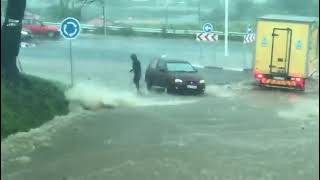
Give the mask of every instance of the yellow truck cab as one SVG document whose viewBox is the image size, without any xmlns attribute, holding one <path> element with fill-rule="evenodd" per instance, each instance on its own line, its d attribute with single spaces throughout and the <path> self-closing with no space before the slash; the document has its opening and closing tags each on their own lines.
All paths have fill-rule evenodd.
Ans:
<svg viewBox="0 0 320 180">
<path fill-rule="evenodd" d="M 304 90 L 305 88 L 306 80 L 318 71 L 319 47 L 318 38 L 319 40 L 318 22 L 318 18 L 314 17 L 293 16 L 283 15 L 267 15 L 257 19 L 257 27 L 254 69 L 254 76 L 260 86 L 296 89 Z"/>
</svg>

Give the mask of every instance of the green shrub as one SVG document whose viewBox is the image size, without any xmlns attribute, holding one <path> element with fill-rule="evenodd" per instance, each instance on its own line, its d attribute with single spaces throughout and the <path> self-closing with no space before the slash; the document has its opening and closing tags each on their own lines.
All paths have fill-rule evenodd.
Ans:
<svg viewBox="0 0 320 180">
<path fill-rule="evenodd" d="M 35 77 L 27 75 L 22 75 L 22 79 L 19 84 L 14 84 L 9 81 L 2 79 L 1 82 L 1 139 L 2 139 L 13 133 L 30 130 L 31 128 L 35 128 L 52 119 L 57 115 L 64 115 L 68 113 L 68 102 L 66 99 L 62 90 L 58 88 L 57 83 L 52 83 L 52 82 Z M 61 89 L 64 86 L 60 85 Z"/>
</svg>

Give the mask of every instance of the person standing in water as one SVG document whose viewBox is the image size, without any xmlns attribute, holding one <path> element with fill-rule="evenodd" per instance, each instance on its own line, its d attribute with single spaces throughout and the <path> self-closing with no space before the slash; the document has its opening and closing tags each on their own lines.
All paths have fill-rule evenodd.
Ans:
<svg viewBox="0 0 320 180">
<path fill-rule="evenodd" d="M 137 57 L 136 54 L 131 54 L 131 57 L 130 55 L 132 62 L 132 69 L 129 71 L 134 73 L 133 81 L 136 87 L 138 92 L 140 92 L 140 84 L 139 84 L 141 77 L 141 66 L 140 62 Z"/>
</svg>

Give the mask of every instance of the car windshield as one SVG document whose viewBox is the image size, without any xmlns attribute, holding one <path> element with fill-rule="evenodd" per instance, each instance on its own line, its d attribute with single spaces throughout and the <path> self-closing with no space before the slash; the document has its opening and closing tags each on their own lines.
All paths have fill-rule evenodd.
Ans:
<svg viewBox="0 0 320 180">
<path fill-rule="evenodd" d="M 191 64 L 187 63 L 167 63 L 167 68 L 169 72 L 195 72 L 195 70 L 192 66 Z"/>
</svg>

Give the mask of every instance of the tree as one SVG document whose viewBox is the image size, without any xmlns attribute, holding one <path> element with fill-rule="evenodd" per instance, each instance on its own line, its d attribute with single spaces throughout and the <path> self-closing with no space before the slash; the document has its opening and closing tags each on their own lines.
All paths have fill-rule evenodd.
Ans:
<svg viewBox="0 0 320 180">
<path fill-rule="evenodd" d="M 253 0 L 239 0 L 235 2 L 235 6 L 233 12 L 234 12 L 233 17 L 234 18 L 241 19 L 242 17 L 247 18 L 247 16 L 251 14 L 251 15 L 256 13 L 252 13 L 254 5 L 254 4 Z"/>
<path fill-rule="evenodd" d="M 19 53 L 20 48 L 21 36 L 22 24 L 22 20 L 24 16 L 24 12 L 26 7 L 26 0 L 8 0 L 7 8 L 5 16 L 5 20 L 3 25 L 1 29 L 1 77 L 11 80 L 19 80 L 19 71 L 16 62 L 17 57 Z"/>
<path fill-rule="evenodd" d="M 269 3 L 271 7 L 273 7 L 278 10 L 282 13 L 286 13 L 298 15 L 316 16 L 318 15 L 318 11 L 319 1 L 317 0 L 302 1 L 300 0 L 270 0 Z"/>
<path fill-rule="evenodd" d="M 80 20 L 81 20 L 82 17 L 81 12 L 84 7 L 89 5 L 95 2 L 100 2 L 103 0 L 60 0 L 59 2 L 59 6 L 58 8 L 60 13 L 60 18 L 64 18 L 68 16 L 71 16 L 76 18 Z"/>
</svg>

